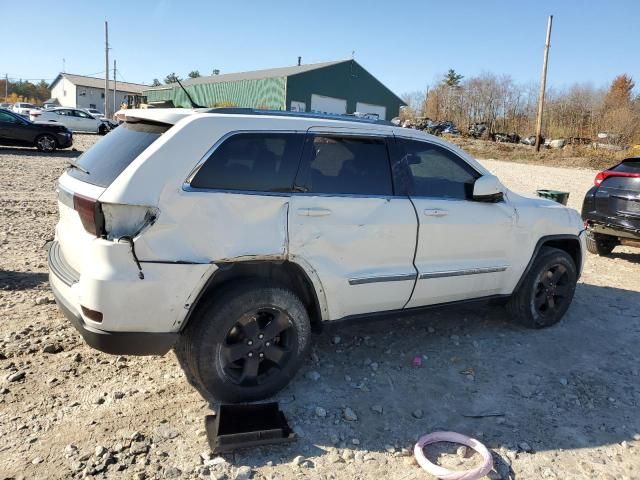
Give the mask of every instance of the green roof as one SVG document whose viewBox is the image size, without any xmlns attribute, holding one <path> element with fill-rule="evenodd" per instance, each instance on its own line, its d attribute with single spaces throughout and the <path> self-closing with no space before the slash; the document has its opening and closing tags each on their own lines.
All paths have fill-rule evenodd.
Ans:
<svg viewBox="0 0 640 480">
<path fill-rule="evenodd" d="M 224 74 L 181 80 L 181 83 L 185 86 L 203 84 L 231 82 L 246 80 L 253 80 L 280 77 L 286 77 L 310 71 L 345 62 L 352 60 L 335 61 L 276 68 L 243 72 Z M 144 90 L 160 90 L 177 86 L 177 84 L 171 84 L 158 87 L 149 88 Z"/>
</svg>

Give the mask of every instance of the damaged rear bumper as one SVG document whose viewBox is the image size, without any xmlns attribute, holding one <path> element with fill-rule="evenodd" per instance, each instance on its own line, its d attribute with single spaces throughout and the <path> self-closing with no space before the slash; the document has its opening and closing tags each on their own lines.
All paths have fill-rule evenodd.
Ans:
<svg viewBox="0 0 640 480">
<path fill-rule="evenodd" d="M 594 221 L 592 220 L 588 220 L 588 230 L 592 232 L 612 236 L 634 240 L 640 240 L 640 229 L 635 229 L 627 225 L 619 225 L 611 223 Z"/>
<path fill-rule="evenodd" d="M 128 332 L 108 332 L 86 325 L 80 314 L 76 312 L 73 306 L 65 301 L 64 297 L 55 286 L 55 280 L 50 272 L 50 285 L 56 302 L 65 316 L 78 331 L 89 346 L 105 353 L 119 355 L 162 355 L 168 352 L 178 340 L 179 333 Z"/>
</svg>

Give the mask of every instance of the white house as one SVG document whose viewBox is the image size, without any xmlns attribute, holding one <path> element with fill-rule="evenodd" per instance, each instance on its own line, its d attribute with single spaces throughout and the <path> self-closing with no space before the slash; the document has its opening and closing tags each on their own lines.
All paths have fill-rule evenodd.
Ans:
<svg viewBox="0 0 640 480">
<path fill-rule="evenodd" d="M 77 108 L 94 108 L 104 113 L 104 79 L 66 73 L 60 73 L 49 86 L 51 93 L 51 98 L 50 103 L 57 103 L 61 106 Z M 117 81 L 116 86 L 116 108 L 119 108 L 121 103 L 125 100 L 127 94 L 141 94 L 143 90 L 150 88 L 146 85 L 138 84 Z M 113 113 L 113 80 L 109 81 L 108 107 L 110 112 Z"/>
</svg>

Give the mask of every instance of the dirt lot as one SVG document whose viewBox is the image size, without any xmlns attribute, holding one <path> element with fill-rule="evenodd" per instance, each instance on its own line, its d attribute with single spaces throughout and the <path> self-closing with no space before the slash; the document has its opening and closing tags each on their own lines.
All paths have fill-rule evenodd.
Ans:
<svg viewBox="0 0 640 480">
<path fill-rule="evenodd" d="M 44 242 L 52 237 L 57 217 L 53 183 L 64 169 L 65 158 L 78 156 L 78 151 L 46 155 L 27 150 L 0 148 L 0 478 L 178 478 L 247 479 L 337 478 L 406 480 L 431 478 L 411 460 L 412 444 L 420 434 L 442 429 L 467 433 L 480 439 L 493 450 L 497 468 L 490 478 L 545 479 L 640 479 L 640 250 L 617 248 L 611 258 L 589 257 L 571 309 L 559 326 L 542 331 L 529 331 L 510 325 L 500 307 L 457 307 L 397 321 L 333 326 L 315 338 L 313 353 L 294 382 L 277 397 L 300 438 L 291 446 L 266 448 L 218 458 L 209 454 L 202 421 L 211 409 L 187 383 L 173 353 L 161 358 L 114 357 L 90 350 L 49 300 Z M 570 206 L 578 207 L 596 172 L 493 161 L 483 162 L 516 192 L 531 192 L 542 187 L 570 190 Z M 477 460 L 457 455 L 455 448 L 445 448 L 441 461 L 457 469 Z M 78 135 L 75 145 L 82 150 L 96 138 Z M 410 365 L 417 354 L 423 357 L 420 369 Z"/>
<path fill-rule="evenodd" d="M 575 168 L 598 169 L 602 170 L 618 163 L 623 159 L 632 156 L 639 155 L 637 150 L 613 151 L 600 148 L 596 150 L 589 145 L 568 145 L 561 149 L 553 149 L 544 147 L 538 152 L 531 146 L 521 144 L 503 143 L 458 136 L 445 136 L 446 139 L 456 144 L 477 158 L 487 158 L 548 166 L 562 166 Z"/>
</svg>

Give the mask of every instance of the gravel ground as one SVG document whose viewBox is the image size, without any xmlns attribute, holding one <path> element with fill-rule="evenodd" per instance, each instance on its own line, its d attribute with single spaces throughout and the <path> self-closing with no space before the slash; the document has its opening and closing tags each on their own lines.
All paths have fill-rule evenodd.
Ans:
<svg viewBox="0 0 640 480">
<path fill-rule="evenodd" d="M 80 153 L 63 151 L 49 156 L 25 149 L 0 149 L 0 478 L 154 478 L 253 479 L 333 478 L 406 480 L 431 478 L 416 466 L 410 451 L 419 434 L 444 429 L 474 435 L 493 450 L 496 468 L 490 479 L 640 479 L 640 361 L 640 250 L 618 247 L 610 258 L 589 257 L 572 306 L 561 324 L 539 332 L 512 326 L 499 307 L 458 307 L 394 321 L 333 325 L 314 338 L 313 352 L 294 382 L 277 397 L 299 439 L 295 443 L 218 457 L 210 454 L 202 420 L 212 411 L 186 381 L 174 355 L 146 358 L 109 356 L 89 349 L 51 302 L 43 243 L 52 237 L 57 219 L 54 185 L 68 158 Z M 509 187 L 520 192 L 532 192 L 537 188 L 556 188 L 571 191 L 570 205 L 577 208 L 596 171 L 484 161 Z M 447 444 L 426 452 L 451 468 L 462 468 L 476 463 L 478 458 Z M 86 149 L 97 137 L 77 135 L 75 148 Z M 411 366 L 415 356 L 423 358 L 420 368 Z"/>
</svg>

